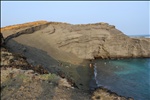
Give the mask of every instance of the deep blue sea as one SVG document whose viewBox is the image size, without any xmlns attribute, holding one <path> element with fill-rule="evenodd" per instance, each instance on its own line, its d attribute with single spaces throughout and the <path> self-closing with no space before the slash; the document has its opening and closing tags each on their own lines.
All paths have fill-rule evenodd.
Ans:
<svg viewBox="0 0 150 100">
<path fill-rule="evenodd" d="M 95 68 L 95 78 L 98 86 L 102 86 L 118 94 L 127 97 L 131 97 L 135 99 L 133 100 L 150 100 L 150 58 L 132 58 L 132 59 L 108 60 L 95 60 L 94 62 L 96 63 Z"/>
</svg>

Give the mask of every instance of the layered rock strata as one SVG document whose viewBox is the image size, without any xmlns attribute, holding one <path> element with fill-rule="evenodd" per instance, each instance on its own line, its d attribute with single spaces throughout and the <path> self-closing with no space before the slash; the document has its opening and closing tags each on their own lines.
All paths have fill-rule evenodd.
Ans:
<svg viewBox="0 0 150 100">
<path fill-rule="evenodd" d="M 47 52 L 49 52 L 49 48 L 47 47 L 51 47 L 55 49 L 53 50 L 58 50 L 58 52 L 63 53 L 70 53 L 78 57 L 79 58 L 85 59 L 104 58 L 118 58 L 139 57 L 150 57 L 150 39 L 148 38 L 131 38 L 125 35 L 114 26 L 107 23 L 86 24 L 76 25 L 69 24 L 65 23 L 52 22 L 48 22 L 44 21 L 45 22 L 40 22 L 41 24 L 32 25 L 37 22 L 35 22 L 25 25 L 24 24 L 13 26 L 12 28 L 8 28 L 6 27 L 1 29 L 6 41 L 7 42 L 12 39 L 22 44 L 41 49 Z M 48 53 L 51 55 L 55 58 L 57 54 L 52 54 Z M 62 57 L 57 57 L 58 59 Z M 18 26 L 23 26 L 21 27 Z"/>
</svg>

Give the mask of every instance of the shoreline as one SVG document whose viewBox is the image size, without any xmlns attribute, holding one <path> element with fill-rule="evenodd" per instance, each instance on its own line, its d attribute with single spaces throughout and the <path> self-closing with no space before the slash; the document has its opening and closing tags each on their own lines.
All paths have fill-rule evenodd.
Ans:
<svg viewBox="0 0 150 100">
<path fill-rule="evenodd" d="M 88 66 L 89 67 L 85 66 L 80 66 L 76 69 L 82 77 L 82 79 L 75 81 L 78 83 L 76 83 L 75 83 L 73 78 L 69 76 L 67 77 L 64 75 L 63 74 L 69 75 L 73 75 L 74 74 L 66 73 L 61 73 L 59 74 L 56 72 L 52 74 L 59 75 L 62 79 L 66 79 L 68 83 L 67 83 L 69 87 L 68 88 L 74 87 L 75 91 L 81 91 L 78 93 L 83 92 L 87 95 L 88 99 L 89 97 L 93 100 L 96 100 L 91 98 L 97 98 L 97 95 L 100 95 L 100 93 L 96 94 L 98 92 L 96 91 L 102 90 L 104 94 L 105 93 L 107 94 L 109 93 L 111 98 L 123 98 L 125 97 L 121 97 L 116 94 L 117 95 L 111 94 L 113 93 L 108 91 L 110 90 L 104 91 L 106 90 L 101 87 L 97 88 L 93 89 L 95 90 L 90 91 L 85 89 L 84 91 L 83 87 L 84 89 L 83 85 L 87 85 L 85 83 L 88 81 L 84 81 L 88 79 L 84 79 L 88 76 L 84 76 L 86 75 L 86 73 L 84 74 L 82 73 L 86 71 L 92 78 L 91 74 L 92 75 L 94 75 L 93 70 L 94 67 L 93 66 L 91 71 L 91 68 Z M 48 75 L 49 73 L 49 71 L 43 70 L 45 69 L 41 66 L 42 67 L 32 66 L 31 68 L 30 64 L 25 64 L 27 63 L 25 58 L 19 61 L 18 63 L 23 64 L 22 66 L 17 65 L 16 63 L 15 59 L 18 59 L 18 60 L 23 57 L 21 56 L 17 56 L 13 54 L 8 52 L 8 51 L 3 49 L 5 53 L 2 53 L 2 57 L 8 57 L 8 56 L 12 58 L 15 60 L 13 60 L 10 59 L 12 64 L 12 66 L 8 63 L 9 65 L 7 66 L 8 65 L 1 66 L 1 71 L 4 70 L 2 71 L 7 71 L 7 69 L 14 70 L 17 68 L 19 70 L 26 70 L 28 72 L 32 74 L 34 72 L 34 73 L 38 73 L 41 74 L 40 77 L 43 73 L 43 75 Z M 67 69 L 70 70 L 69 68 L 76 68 L 74 67 L 69 67 L 70 66 L 66 67 L 62 67 L 65 68 L 65 70 L 62 70 L 62 72 L 65 71 L 63 72 L 67 71 L 66 69 Z M 64 63 L 63 66 L 67 66 L 67 64 Z M 3 85 L 0 87 L 5 89 L 5 87 L 3 87 Z M 13 56 L 17 58 L 14 59 L 14 58 L 10 56 Z M 87 83 L 88 87 L 90 82 Z M 76 84 L 77 84 L 81 87 L 76 86 Z M 72 70 L 73 73 L 76 70 Z M 12 80 L 17 80 L 16 78 Z M 33 70 L 33 72 L 32 71 L 30 72 L 30 70 Z M 32 81 L 29 82 L 32 82 L 33 81 L 34 83 L 33 79 Z M 75 95 L 77 94 L 73 94 L 71 95 Z M 68 90 L 63 89 L 66 91 Z M 2 77 L 4 76 L 2 75 L 1 75 Z M 10 77 L 6 78 L 9 79 L 9 78 Z M 74 91 L 74 90 L 70 89 L 73 91 Z M 88 72 L 90 71 L 91 73 Z M 7 52 L 7 56 L 6 54 Z M 4 61 L 3 59 L 2 61 Z M 84 80 L 82 80 L 83 78 Z M 92 80 L 88 80 L 90 81 Z M 79 81 L 79 83 L 77 82 Z M 58 84 L 57 82 L 56 84 Z M 86 98 L 85 96 L 84 98 Z M 90 70 L 87 70 L 88 69 Z"/>
<path fill-rule="evenodd" d="M 138 100 L 144 99 L 142 100 L 149 100 L 149 91 L 147 88 L 149 85 L 148 81 L 149 75 L 149 64 L 150 58 L 143 58 L 145 59 L 137 58 L 131 58 L 129 59 L 124 59 L 116 60 L 118 59 L 112 60 L 99 60 L 95 61 L 95 62 L 98 67 L 97 66 L 98 75 L 97 79 L 100 87 L 102 86 L 107 89 L 113 91 L 111 92 L 115 92 L 119 95 L 121 95 L 125 97 L 131 97 Z M 144 81 L 140 81 L 141 78 Z"/>
</svg>

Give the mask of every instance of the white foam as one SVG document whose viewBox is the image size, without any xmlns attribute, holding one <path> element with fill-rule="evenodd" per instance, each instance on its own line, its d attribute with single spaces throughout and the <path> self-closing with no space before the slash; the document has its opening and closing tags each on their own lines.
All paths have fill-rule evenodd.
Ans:
<svg viewBox="0 0 150 100">
<path fill-rule="evenodd" d="M 97 87 L 98 86 L 97 75 L 97 67 L 98 66 L 94 65 L 94 78 L 96 82 Z"/>
</svg>

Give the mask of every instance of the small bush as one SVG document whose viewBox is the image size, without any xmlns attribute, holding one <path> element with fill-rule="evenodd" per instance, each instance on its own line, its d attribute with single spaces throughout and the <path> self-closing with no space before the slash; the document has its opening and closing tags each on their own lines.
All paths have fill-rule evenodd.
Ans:
<svg viewBox="0 0 150 100">
<path fill-rule="evenodd" d="M 46 74 L 40 75 L 40 77 L 41 79 L 51 81 L 58 82 L 59 78 L 60 77 L 55 74 L 48 73 L 50 74 Z"/>
</svg>

